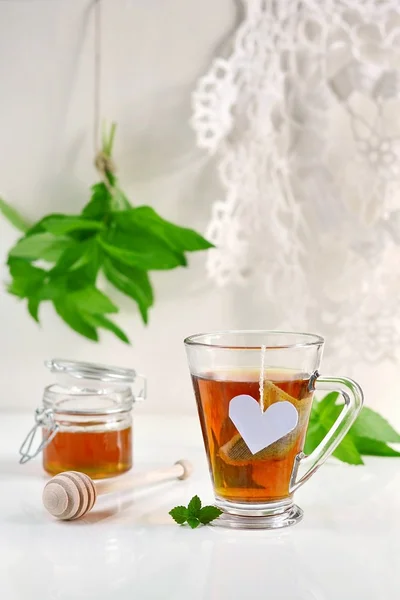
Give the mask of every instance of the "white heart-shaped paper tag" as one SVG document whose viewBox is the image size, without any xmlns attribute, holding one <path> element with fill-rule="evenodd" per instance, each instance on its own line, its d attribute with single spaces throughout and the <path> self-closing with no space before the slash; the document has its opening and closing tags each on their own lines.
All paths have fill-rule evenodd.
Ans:
<svg viewBox="0 0 400 600">
<path fill-rule="evenodd" d="M 259 452 L 280 439 L 295 429 L 297 425 L 299 416 L 296 407 L 288 401 L 277 402 L 268 407 L 265 412 L 261 412 L 260 407 L 253 397 L 243 394 L 235 397 L 230 401 L 229 408 L 229 416 L 236 428 L 248 447 L 252 454 Z"/>
</svg>

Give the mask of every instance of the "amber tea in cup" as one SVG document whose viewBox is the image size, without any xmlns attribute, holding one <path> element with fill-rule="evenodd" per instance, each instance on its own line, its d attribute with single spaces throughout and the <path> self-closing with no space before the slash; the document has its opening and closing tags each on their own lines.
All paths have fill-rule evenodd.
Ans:
<svg viewBox="0 0 400 600">
<path fill-rule="evenodd" d="M 362 407 L 362 391 L 354 381 L 342 378 L 320 377 L 318 372 L 324 340 L 317 335 L 266 331 L 230 331 L 190 336 L 185 343 L 216 503 L 224 511 L 217 524 L 238 528 L 275 528 L 294 524 L 302 518 L 303 512 L 293 501 L 293 494 L 331 454 L 346 434 Z M 319 445 L 308 458 L 306 473 L 299 475 L 304 462 L 303 448 L 315 389 L 322 390 L 335 390 L 342 393 L 345 401 L 344 407 L 336 422 Z"/>
<path fill-rule="evenodd" d="M 249 450 L 228 415 L 229 399 L 242 394 L 248 394 L 256 402 L 259 395 L 259 375 L 255 370 L 241 370 L 224 373 L 216 373 L 201 377 L 193 376 L 193 383 L 204 436 L 209 441 L 206 449 L 217 496 L 227 500 L 254 501 L 262 501 L 266 502 L 284 499 L 289 496 L 289 484 L 295 458 L 303 448 L 312 400 L 313 392 L 309 391 L 310 379 L 297 372 L 273 371 L 265 374 L 263 390 L 263 412 L 274 402 L 287 400 L 299 410 L 299 425 L 295 430 L 254 455 Z"/>
</svg>

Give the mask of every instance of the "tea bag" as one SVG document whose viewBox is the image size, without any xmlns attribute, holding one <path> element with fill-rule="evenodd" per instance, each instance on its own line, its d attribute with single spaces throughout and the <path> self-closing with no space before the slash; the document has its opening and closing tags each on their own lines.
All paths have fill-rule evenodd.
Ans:
<svg viewBox="0 0 400 600">
<path fill-rule="evenodd" d="M 263 413 L 271 405 L 277 402 L 287 401 L 294 405 L 298 411 L 299 415 L 299 421 L 295 429 L 277 441 L 255 454 L 252 454 L 245 442 L 239 433 L 238 433 L 230 440 L 220 448 L 219 453 L 221 457 L 226 463 L 238 466 L 241 466 L 258 461 L 275 458 L 279 459 L 285 456 L 293 447 L 299 434 L 303 429 L 308 415 L 310 404 L 305 397 L 299 401 L 281 389 L 268 379 L 263 382 L 263 394 L 260 400 Z"/>
</svg>

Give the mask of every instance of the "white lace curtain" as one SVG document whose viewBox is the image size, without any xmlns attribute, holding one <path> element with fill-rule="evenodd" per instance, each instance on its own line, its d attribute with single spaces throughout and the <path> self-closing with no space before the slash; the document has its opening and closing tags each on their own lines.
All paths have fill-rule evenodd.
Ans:
<svg viewBox="0 0 400 600">
<path fill-rule="evenodd" d="M 374 361 L 400 356 L 400 1 L 396 0 L 244 0 L 246 15 L 235 35 L 232 53 L 228 58 L 216 58 L 207 74 L 200 79 L 193 95 L 193 123 L 198 145 L 214 157 L 221 184 L 221 196 L 214 199 L 207 235 L 218 247 L 210 253 L 207 267 L 210 277 L 219 285 L 261 285 L 265 299 L 279 309 L 277 326 L 308 327 L 330 336 L 332 350 L 340 351 L 341 361 L 348 355 Z"/>
</svg>

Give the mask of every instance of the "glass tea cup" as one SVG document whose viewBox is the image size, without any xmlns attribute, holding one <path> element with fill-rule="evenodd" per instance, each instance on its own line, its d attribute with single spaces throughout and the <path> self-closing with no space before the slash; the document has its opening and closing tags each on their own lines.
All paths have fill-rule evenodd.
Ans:
<svg viewBox="0 0 400 600">
<path fill-rule="evenodd" d="M 269 331 L 228 331 L 194 335 L 184 339 L 216 502 L 224 514 L 214 523 L 228 527 L 266 529 L 283 527 L 294 524 L 302 518 L 303 512 L 293 501 L 293 493 L 307 481 L 334 451 L 357 418 L 363 403 L 363 394 L 359 385 L 350 379 L 339 377 L 322 377 L 318 373 L 325 339 L 315 334 Z M 344 399 L 344 407 L 334 424 L 316 449 L 307 458 L 303 452 L 314 390 L 340 392 Z"/>
</svg>

